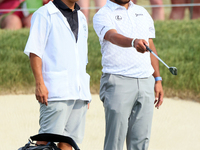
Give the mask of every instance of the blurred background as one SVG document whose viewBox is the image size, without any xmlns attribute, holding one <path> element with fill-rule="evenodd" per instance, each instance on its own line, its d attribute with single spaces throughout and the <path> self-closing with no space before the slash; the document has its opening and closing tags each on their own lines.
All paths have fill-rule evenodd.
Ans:
<svg viewBox="0 0 200 150">
<path fill-rule="evenodd" d="M 155 22 L 156 36 L 154 40 L 155 45 L 160 58 L 170 66 L 175 66 L 178 70 L 178 76 L 172 76 L 166 67 L 162 64 L 160 64 L 160 71 L 163 78 L 163 86 L 166 97 L 176 97 L 198 101 L 200 101 L 200 75 L 199 71 L 200 59 L 200 35 L 199 37 L 200 29 L 200 0 L 133 0 L 133 2 L 144 7 L 148 10 Z M 29 33 L 30 23 L 31 17 L 35 10 L 49 2 L 49 0 L 0 0 L 0 81 L 0 94 L 23 94 L 34 93 L 34 78 L 30 66 L 28 57 L 23 52 Z M 93 94 L 98 94 L 99 90 L 99 83 L 101 75 L 101 53 L 98 38 L 93 29 L 92 23 L 92 19 L 97 10 L 106 3 L 106 0 L 79 0 L 78 4 L 80 5 L 81 9 L 88 19 L 89 31 L 88 43 L 89 49 L 89 62 L 87 66 L 87 71 L 91 77 L 91 90 Z"/>
</svg>

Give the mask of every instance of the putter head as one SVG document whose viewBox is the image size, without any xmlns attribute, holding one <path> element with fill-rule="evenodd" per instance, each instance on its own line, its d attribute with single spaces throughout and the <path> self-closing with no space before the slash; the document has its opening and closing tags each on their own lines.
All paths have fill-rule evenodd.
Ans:
<svg viewBox="0 0 200 150">
<path fill-rule="evenodd" d="M 170 72 L 174 75 L 177 75 L 177 68 L 175 67 L 169 67 Z"/>
</svg>

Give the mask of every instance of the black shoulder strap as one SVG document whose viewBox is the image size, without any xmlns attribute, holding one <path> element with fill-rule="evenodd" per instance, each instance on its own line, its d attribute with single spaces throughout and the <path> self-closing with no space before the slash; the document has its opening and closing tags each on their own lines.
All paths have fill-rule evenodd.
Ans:
<svg viewBox="0 0 200 150">
<path fill-rule="evenodd" d="M 40 134 L 33 136 L 29 137 L 32 139 L 30 140 L 37 141 L 41 141 L 56 142 L 61 142 L 70 144 L 75 150 L 80 150 L 79 148 L 73 139 L 69 137 L 55 134 L 43 133 L 44 134 Z"/>
</svg>

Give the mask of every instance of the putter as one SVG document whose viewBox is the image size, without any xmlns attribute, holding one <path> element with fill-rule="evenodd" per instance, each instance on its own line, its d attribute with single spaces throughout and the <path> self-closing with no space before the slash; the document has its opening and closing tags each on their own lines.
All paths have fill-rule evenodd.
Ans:
<svg viewBox="0 0 200 150">
<path fill-rule="evenodd" d="M 173 75 L 177 75 L 177 68 L 175 67 L 170 67 L 161 59 L 147 46 L 145 45 L 147 50 L 151 52 L 149 53 L 151 53 L 159 60 L 166 66 Z"/>
</svg>

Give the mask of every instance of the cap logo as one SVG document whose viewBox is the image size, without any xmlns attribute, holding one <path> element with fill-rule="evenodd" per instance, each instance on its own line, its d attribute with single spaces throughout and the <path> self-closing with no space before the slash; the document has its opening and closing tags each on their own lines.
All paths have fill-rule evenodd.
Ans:
<svg viewBox="0 0 200 150">
<path fill-rule="evenodd" d="M 116 15 L 118 16 L 115 16 L 115 19 L 119 21 L 123 19 L 122 18 L 120 15 Z"/>
</svg>

